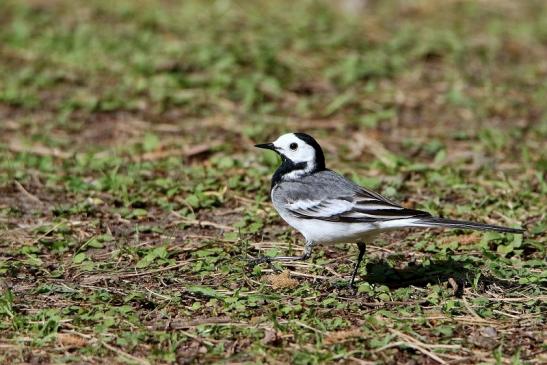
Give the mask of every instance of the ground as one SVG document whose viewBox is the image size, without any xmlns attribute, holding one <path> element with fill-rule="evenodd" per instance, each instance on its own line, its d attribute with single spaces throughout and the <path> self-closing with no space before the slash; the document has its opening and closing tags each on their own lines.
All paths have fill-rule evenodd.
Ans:
<svg viewBox="0 0 547 365">
<path fill-rule="evenodd" d="M 546 364 L 546 249 L 547 11 L 544 1 L 349 1 L 355 8 L 318 1 L 135 1 L 5 0 L 0 8 L 0 363 L 136 363 L 282 363 Z M 356 293 L 345 286 L 358 251 L 354 244 L 317 248 L 308 262 L 249 267 L 248 260 L 261 255 L 301 253 L 303 239 L 278 218 L 269 201 L 269 179 L 278 161 L 272 153 L 254 149 L 252 144 L 271 141 L 282 133 L 299 130 L 314 135 L 324 147 L 328 166 L 404 205 L 444 216 L 527 229 L 525 236 L 454 230 L 407 230 L 383 236 L 368 244 L 367 265 L 360 270 Z"/>
</svg>

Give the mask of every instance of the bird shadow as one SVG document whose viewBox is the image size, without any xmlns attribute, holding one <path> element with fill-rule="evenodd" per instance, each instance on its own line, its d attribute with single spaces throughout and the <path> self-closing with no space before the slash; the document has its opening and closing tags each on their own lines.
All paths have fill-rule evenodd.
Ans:
<svg viewBox="0 0 547 365">
<path fill-rule="evenodd" d="M 423 287 L 431 285 L 443 283 L 453 279 L 457 285 L 456 296 L 461 295 L 464 287 L 470 286 L 474 279 L 479 272 L 478 268 L 472 268 L 476 264 L 471 261 L 447 259 L 448 260 L 430 261 L 424 264 L 409 263 L 405 268 L 399 269 L 393 267 L 384 261 L 372 262 L 367 264 L 367 274 L 364 280 L 372 284 L 384 285 L 392 289 L 402 288 L 410 286 Z M 507 284 L 492 277 L 487 277 L 481 274 L 479 285 L 484 287 L 494 283 L 499 286 L 503 287 Z"/>
</svg>

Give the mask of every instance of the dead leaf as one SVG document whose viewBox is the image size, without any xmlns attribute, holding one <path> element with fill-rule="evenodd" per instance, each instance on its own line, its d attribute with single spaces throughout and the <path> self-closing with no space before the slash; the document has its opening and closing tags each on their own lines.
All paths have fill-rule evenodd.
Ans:
<svg viewBox="0 0 547 365">
<path fill-rule="evenodd" d="M 340 343 L 348 340 L 348 339 L 356 337 L 360 337 L 362 334 L 361 330 L 358 328 L 353 328 L 353 329 L 330 332 L 326 335 L 324 339 L 324 343 L 328 345 L 333 344 Z"/>
<path fill-rule="evenodd" d="M 467 341 L 472 344 L 478 347 L 486 349 L 491 350 L 497 346 L 498 345 L 498 341 L 494 338 L 485 336 L 478 333 L 476 333 L 469 336 L 468 335 Z"/>
<path fill-rule="evenodd" d="M 485 337 L 496 338 L 497 336 L 497 330 L 493 327 L 489 326 L 487 327 L 482 327 L 480 330 L 481 335 Z"/>
<path fill-rule="evenodd" d="M 87 340 L 77 335 L 69 333 L 58 333 L 57 336 L 57 340 L 59 344 L 63 347 L 72 348 L 79 348 L 83 347 L 87 345 Z"/>
<path fill-rule="evenodd" d="M 451 242 L 456 242 L 461 245 L 468 245 L 478 243 L 481 239 L 481 235 L 480 235 L 476 233 L 471 233 L 473 234 L 463 235 L 451 236 L 440 239 L 443 244 L 453 243 Z"/>
<path fill-rule="evenodd" d="M 280 343 L 281 338 L 281 334 L 271 328 L 266 328 L 264 332 L 264 336 L 262 340 L 261 339 L 262 344 L 267 345 L 271 344 L 275 345 Z"/>
<path fill-rule="evenodd" d="M 270 283 L 274 289 L 294 288 L 298 285 L 298 281 L 290 277 L 288 271 L 285 271 L 279 274 L 274 274 L 266 276 L 266 278 Z"/>
<path fill-rule="evenodd" d="M 212 324 L 227 323 L 231 322 L 231 318 L 227 316 L 220 316 L 218 317 L 203 317 L 191 319 L 187 318 L 178 318 L 174 319 L 169 323 L 167 325 L 168 328 L 176 330 L 177 329 L 184 329 L 200 325 L 207 324 Z M 161 328 L 166 326 L 164 324 Z"/>
</svg>

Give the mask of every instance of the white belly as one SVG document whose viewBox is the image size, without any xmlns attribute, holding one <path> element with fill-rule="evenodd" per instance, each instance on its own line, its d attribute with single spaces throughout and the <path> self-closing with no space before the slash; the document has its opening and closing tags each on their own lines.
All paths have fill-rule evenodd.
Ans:
<svg viewBox="0 0 547 365">
<path fill-rule="evenodd" d="M 367 239 L 371 239 L 380 232 L 380 227 L 374 224 L 368 223 L 348 223 L 332 222 L 315 219 L 306 219 L 296 218 L 280 212 L 281 217 L 291 226 L 300 232 L 304 236 L 307 241 L 311 241 L 318 244 L 351 243 L 360 240 Z"/>
<path fill-rule="evenodd" d="M 303 219 L 295 217 L 283 211 L 278 211 L 281 217 L 291 226 L 297 230 L 305 237 L 306 241 L 311 241 L 317 244 L 351 243 L 359 241 L 369 242 L 376 236 L 381 233 L 400 228 L 411 227 L 417 219 L 411 218 L 383 221 L 371 223 L 354 223 L 332 222 L 316 219 Z"/>
</svg>

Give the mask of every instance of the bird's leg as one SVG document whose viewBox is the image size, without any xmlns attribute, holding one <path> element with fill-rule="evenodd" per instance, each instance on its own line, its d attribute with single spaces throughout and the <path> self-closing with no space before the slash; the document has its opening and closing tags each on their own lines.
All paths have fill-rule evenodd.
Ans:
<svg viewBox="0 0 547 365">
<path fill-rule="evenodd" d="M 250 260 L 249 266 L 253 267 L 261 263 L 266 263 L 270 264 L 274 261 L 299 261 L 308 259 L 311 256 L 311 252 L 314 245 L 313 241 L 306 241 L 303 254 L 300 256 L 278 256 L 272 257 L 262 256 L 255 259 Z"/>
<path fill-rule="evenodd" d="M 366 251 L 366 244 L 363 242 L 359 242 L 357 243 L 359 250 L 359 252 L 356 264 L 355 264 L 352 276 L 349 285 L 350 287 L 354 287 L 354 281 L 357 273 Z"/>
</svg>

